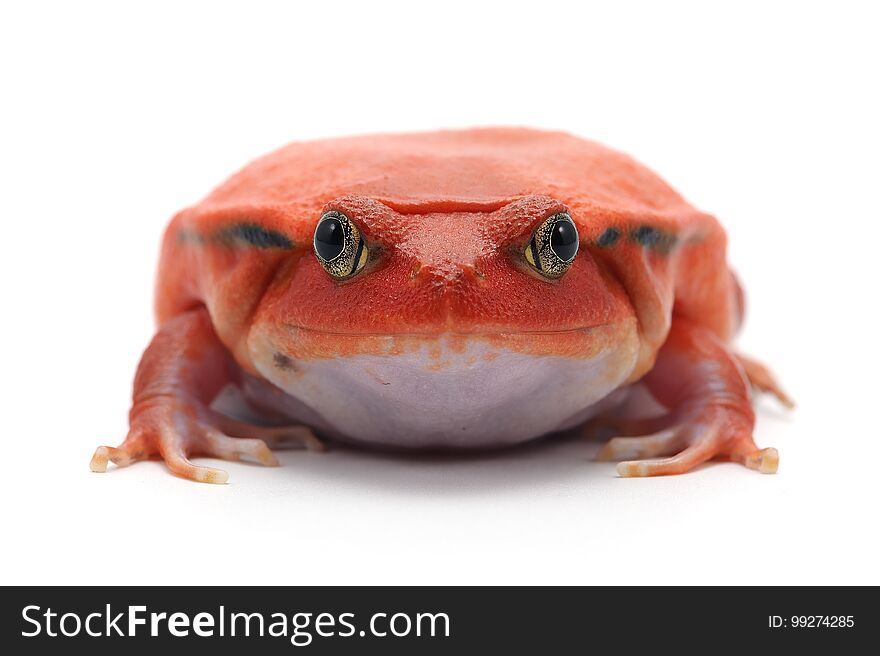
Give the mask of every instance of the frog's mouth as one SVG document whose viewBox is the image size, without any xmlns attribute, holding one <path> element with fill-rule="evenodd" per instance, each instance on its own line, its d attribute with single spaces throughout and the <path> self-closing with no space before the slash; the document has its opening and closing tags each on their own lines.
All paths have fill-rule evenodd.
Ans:
<svg viewBox="0 0 880 656">
<path fill-rule="evenodd" d="M 622 322 L 608 322 L 592 326 L 554 330 L 460 330 L 391 332 L 343 331 L 329 331 L 290 324 L 285 324 L 277 330 L 271 330 L 273 343 L 282 345 L 285 355 L 294 359 L 327 357 L 334 358 L 364 354 L 394 356 L 427 349 L 431 353 L 446 350 L 456 353 L 464 352 L 470 345 L 483 344 L 489 349 L 507 350 L 535 356 L 559 356 L 588 359 L 618 344 L 635 332 L 635 320 L 627 320 Z"/>
<path fill-rule="evenodd" d="M 307 408 L 307 420 L 328 434 L 347 439 L 396 446 L 483 447 L 518 442 L 576 425 L 588 417 L 593 406 L 626 381 L 637 360 L 638 341 L 634 321 L 558 331 L 372 334 L 329 333 L 290 325 L 253 327 L 247 344 L 254 366 L 262 377 L 287 394 L 281 396 L 290 402 L 290 415 L 297 420 Z"/>
</svg>

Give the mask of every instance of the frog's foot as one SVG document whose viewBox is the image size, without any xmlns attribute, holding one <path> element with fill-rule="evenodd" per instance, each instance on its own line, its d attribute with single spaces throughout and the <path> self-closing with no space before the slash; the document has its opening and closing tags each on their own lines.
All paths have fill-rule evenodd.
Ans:
<svg viewBox="0 0 880 656">
<path fill-rule="evenodd" d="M 597 456 L 598 460 L 623 461 L 619 463 L 617 469 L 619 475 L 625 477 L 637 477 L 684 474 L 700 464 L 714 458 L 733 460 L 762 473 L 775 473 L 778 466 L 778 453 L 774 448 L 759 449 L 754 443 L 748 421 L 743 421 L 736 410 L 719 406 L 712 406 L 672 427 L 650 435 L 630 437 L 615 437 L 609 440 Z"/>
<path fill-rule="evenodd" d="M 653 397 L 670 412 L 665 416 L 621 424 L 615 427 L 622 430 L 597 454 L 600 460 L 624 460 L 616 467 L 620 476 L 629 477 L 682 474 L 711 459 L 733 460 L 762 473 L 776 473 L 779 457 L 775 449 L 759 449 L 753 441 L 754 415 L 747 381 L 742 368 L 724 343 L 706 328 L 682 318 L 676 318 L 652 369 L 644 379 Z M 646 433 L 636 434 L 637 428 L 644 428 Z"/>
<path fill-rule="evenodd" d="M 760 362 L 750 358 L 741 354 L 736 354 L 735 358 L 742 368 L 750 384 L 754 389 L 764 393 L 770 393 L 785 407 L 791 409 L 795 408 L 795 403 L 786 393 L 782 388 L 769 368 Z"/>
<path fill-rule="evenodd" d="M 195 481 L 211 483 L 226 483 L 229 474 L 222 469 L 196 465 L 189 460 L 193 456 L 207 456 L 231 461 L 250 460 L 266 466 L 277 466 L 279 462 L 268 446 L 299 446 L 313 450 L 322 450 L 322 444 L 310 429 L 304 426 L 276 427 L 264 427 L 237 421 L 206 408 L 166 398 L 154 401 L 146 407 L 138 407 L 132 418 L 130 431 L 125 441 L 118 447 L 99 446 L 89 464 L 93 472 L 106 472 L 108 461 L 123 467 L 157 454 L 162 457 L 169 469 L 177 475 Z"/>
</svg>

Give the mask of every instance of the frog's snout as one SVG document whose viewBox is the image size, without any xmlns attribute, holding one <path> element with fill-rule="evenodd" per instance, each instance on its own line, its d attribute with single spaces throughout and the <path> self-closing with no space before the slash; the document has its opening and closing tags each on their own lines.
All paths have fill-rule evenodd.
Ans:
<svg viewBox="0 0 880 656">
<path fill-rule="evenodd" d="M 461 291 L 468 286 L 477 284 L 484 279 L 485 275 L 477 263 L 439 262 L 426 264 L 418 263 L 412 269 L 411 278 L 421 280 L 437 288 L 441 293 Z"/>
</svg>

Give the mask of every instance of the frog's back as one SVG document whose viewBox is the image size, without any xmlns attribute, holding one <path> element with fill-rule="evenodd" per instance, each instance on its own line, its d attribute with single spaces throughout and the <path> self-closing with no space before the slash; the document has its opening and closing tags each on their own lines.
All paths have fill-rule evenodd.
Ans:
<svg viewBox="0 0 880 656">
<path fill-rule="evenodd" d="M 341 195 L 368 196 L 406 213 L 451 210 L 491 211 L 518 198 L 539 194 L 551 195 L 574 207 L 583 207 L 616 214 L 661 216 L 670 221 L 685 221 L 696 214 L 681 196 L 655 174 L 626 155 L 587 140 L 564 133 L 521 128 L 482 128 L 405 134 L 382 134 L 292 143 L 249 164 L 206 198 L 201 207 L 207 210 L 253 204 L 289 208 L 301 206 L 306 213 Z"/>
</svg>

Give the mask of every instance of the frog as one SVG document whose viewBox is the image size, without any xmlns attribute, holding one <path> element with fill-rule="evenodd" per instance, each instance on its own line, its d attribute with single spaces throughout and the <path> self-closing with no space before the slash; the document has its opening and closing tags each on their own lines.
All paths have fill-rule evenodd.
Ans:
<svg viewBox="0 0 880 656">
<path fill-rule="evenodd" d="M 156 331 L 136 370 L 127 436 L 118 447 L 99 446 L 90 462 L 92 472 L 159 457 L 176 476 L 207 483 L 226 483 L 228 471 L 192 462 L 196 456 L 279 465 L 275 449 L 292 446 L 320 452 L 329 442 L 400 451 L 458 451 L 497 449 L 572 431 L 608 437 L 595 458 L 616 463 L 620 478 L 683 474 L 711 460 L 731 460 L 763 473 L 777 472 L 778 451 L 755 445 L 753 394 L 770 392 L 788 407 L 793 404 L 767 366 L 738 352 L 733 343 L 744 319 L 744 290 L 727 262 L 727 234 L 717 218 L 697 209 L 655 173 L 625 154 L 570 133 L 526 128 L 483 128 L 342 137 L 291 143 L 247 165 L 197 203 L 173 216 L 162 237 L 155 296 Z M 246 416 L 222 410 L 216 400 L 232 388 L 247 407 Z"/>
</svg>

